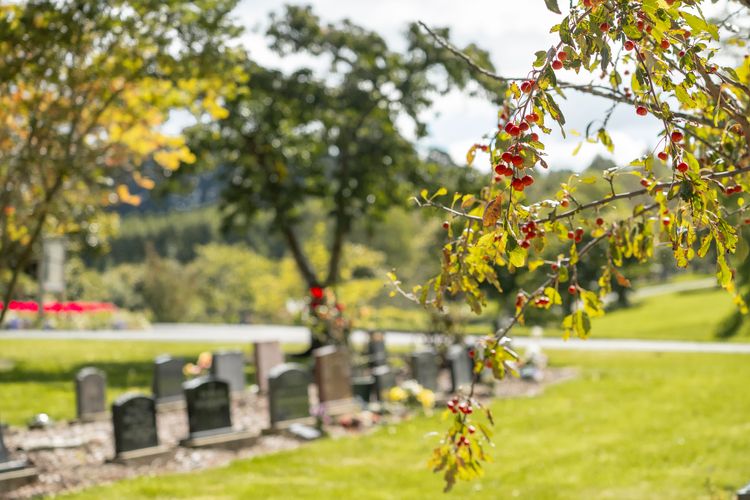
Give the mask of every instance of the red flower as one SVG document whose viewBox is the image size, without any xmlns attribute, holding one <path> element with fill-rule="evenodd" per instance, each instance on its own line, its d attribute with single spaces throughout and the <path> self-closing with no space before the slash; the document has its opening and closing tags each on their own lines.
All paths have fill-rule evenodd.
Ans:
<svg viewBox="0 0 750 500">
<path fill-rule="evenodd" d="M 320 287 L 316 286 L 312 286 L 309 290 L 311 296 L 316 299 L 322 299 L 324 295 L 324 289 Z"/>
</svg>

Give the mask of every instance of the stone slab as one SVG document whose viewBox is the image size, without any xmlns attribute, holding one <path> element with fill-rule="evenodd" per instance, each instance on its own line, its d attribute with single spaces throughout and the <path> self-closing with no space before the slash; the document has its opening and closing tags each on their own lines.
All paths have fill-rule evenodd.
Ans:
<svg viewBox="0 0 750 500">
<path fill-rule="evenodd" d="M 258 440 L 258 435 L 249 431 L 236 431 L 208 436 L 188 438 L 180 441 L 180 446 L 197 449 L 204 448 L 218 448 L 234 450 L 252 446 Z"/>
<path fill-rule="evenodd" d="M 146 448 L 130 451 L 120 453 L 110 460 L 110 462 L 125 465 L 140 465 L 147 464 L 159 458 L 166 457 L 174 453 L 174 449 L 164 445 L 161 446 Z"/>
<path fill-rule="evenodd" d="M 18 469 L 5 472 L 0 472 L 0 494 L 6 493 L 25 485 L 29 484 L 35 481 L 38 475 L 37 469 L 34 467 L 30 467 L 26 466 Z"/>
</svg>

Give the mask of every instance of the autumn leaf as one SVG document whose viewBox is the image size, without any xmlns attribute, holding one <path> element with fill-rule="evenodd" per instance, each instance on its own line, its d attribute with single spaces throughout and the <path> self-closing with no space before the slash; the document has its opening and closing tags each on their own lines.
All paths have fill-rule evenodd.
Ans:
<svg viewBox="0 0 750 500">
<path fill-rule="evenodd" d="M 502 209 L 502 195 L 498 194 L 496 198 L 490 201 L 485 208 L 485 210 L 482 219 L 484 227 L 492 226 L 496 224 L 500 217 Z"/>
</svg>

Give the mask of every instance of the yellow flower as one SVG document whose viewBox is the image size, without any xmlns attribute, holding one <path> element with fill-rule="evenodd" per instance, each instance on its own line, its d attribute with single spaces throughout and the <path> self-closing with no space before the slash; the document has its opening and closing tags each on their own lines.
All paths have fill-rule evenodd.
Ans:
<svg viewBox="0 0 750 500">
<path fill-rule="evenodd" d="M 395 402 L 399 402 L 405 400 L 409 395 L 400 387 L 396 386 L 391 388 L 388 394 L 388 400 Z"/>
<path fill-rule="evenodd" d="M 417 400 L 421 403 L 424 409 L 430 409 L 434 407 L 435 403 L 435 396 L 432 391 L 427 389 L 422 389 L 417 396 Z"/>
</svg>

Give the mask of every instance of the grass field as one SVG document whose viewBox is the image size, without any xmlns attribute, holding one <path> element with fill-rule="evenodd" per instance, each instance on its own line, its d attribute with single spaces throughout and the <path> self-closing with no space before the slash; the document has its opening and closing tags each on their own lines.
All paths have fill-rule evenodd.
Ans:
<svg viewBox="0 0 750 500">
<path fill-rule="evenodd" d="M 488 465 L 484 479 L 474 483 L 460 483 L 451 495 L 443 496 L 441 478 L 428 472 L 424 464 L 438 437 L 431 433 L 445 428 L 439 417 L 419 418 L 395 427 L 381 428 L 367 437 L 320 441 L 296 450 L 237 461 L 227 467 L 184 475 L 141 478 L 92 489 L 64 498 L 101 500 L 126 498 L 257 499 L 354 498 L 358 499 L 487 498 L 566 499 L 664 499 L 733 498 L 732 492 L 750 480 L 750 399 L 746 386 L 750 376 L 750 357 L 737 355 L 572 353 L 552 353 L 553 363 L 581 366 L 580 378 L 550 388 L 540 398 L 497 401 L 493 405 L 496 417 L 494 463 Z"/>
<path fill-rule="evenodd" d="M 674 293 L 651 297 L 635 303 L 630 308 L 615 310 L 592 320 L 591 338 L 621 338 L 704 341 L 722 341 L 716 337 L 717 326 L 735 309 L 730 296 L 726 291 L 718 289 L 705 289 L 693 291 Z M 562 331 L 557 328 L 545 328 L 545 337 L 562 336 Z M 734 336 L 729 341 L 750 342 L 750 336 Z M 519 332 L 525 334 L 529 331 L 524 329 Z"/>
</svg>

